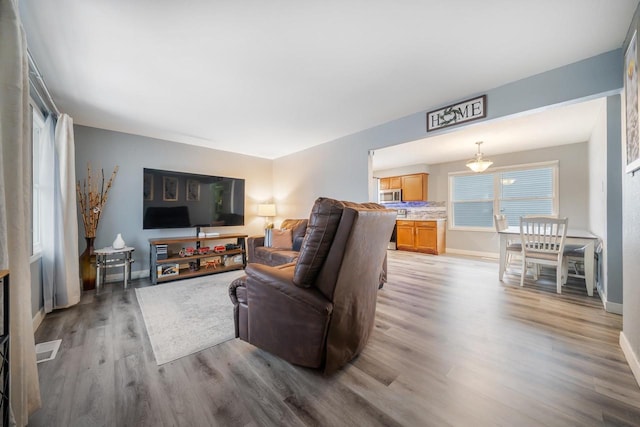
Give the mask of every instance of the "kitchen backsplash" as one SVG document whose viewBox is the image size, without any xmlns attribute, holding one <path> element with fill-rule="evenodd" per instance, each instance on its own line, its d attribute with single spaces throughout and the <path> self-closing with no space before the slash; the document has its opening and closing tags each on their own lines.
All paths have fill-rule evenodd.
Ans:
<svg viewBox="0 0 640 427">
<path fill-rule="evenodd" d="M 439 202 L 429 201 L 427 202 L 410 202 L 388 203 L 385 206 L 392 209 L 406 209 L 407 212 L 406 219 L 434 219 L 447 218 L 446 202 Z"/>
</svg>

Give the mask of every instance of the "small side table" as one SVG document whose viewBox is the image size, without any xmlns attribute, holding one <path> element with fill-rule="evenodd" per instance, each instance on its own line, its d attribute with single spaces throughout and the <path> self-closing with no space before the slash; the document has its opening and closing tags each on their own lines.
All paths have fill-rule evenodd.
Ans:
<svg viewBox="0 0 640 427">
<path fill-rule="evenodd" d="M 105 281 L 107 268 L 124 267 L 124 288 L 126 289 L 129 281 L 131 280 L 131 265 L 134 261 L 132 258 L 132 254 L 135 248 L 126 246 L 120 249 L 115 249 L 112 247 L 108 247 L 100 249 L 96 249 L 94 252 L 96 256 L 96 293 L 100 292 L 101 288 Z"/>
</svg>

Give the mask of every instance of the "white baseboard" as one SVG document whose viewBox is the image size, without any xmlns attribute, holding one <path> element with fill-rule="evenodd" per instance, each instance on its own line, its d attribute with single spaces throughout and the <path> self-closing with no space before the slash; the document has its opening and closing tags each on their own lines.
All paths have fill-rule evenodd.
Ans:
<svg viewBox="0 0 640 427">
<path fill-rule="evenodd" d="M 602 288 L 603 287 L 598 283 L 597 290 L 603 304 L 604 310 L 610 313 L 622 315 L 623 313 L 623 304 L 615 303 L 608 301 L 606 293 Z"/>
<path fill-rule="evenodd" d="M 465 250 L 450 248 L 446 248 L 446 253 L 451 254 L 455 254 L 478 257 L 494 259 L 499 260 L 499 253 L 495 253 L 479 251 L 473 251 Z"/>
<path fill-rule="evenodd" d="M 114 282 L 123 281 L 124 277 L 124 273 L 117 273 L 112 274 L 107 274 L 105 278 L 105 282 Z M 149 277 L 149 270 L 139 270 L 135 271 L 132 271 L 131 276 L 132 280 Z"/>
<path fill-rule="evenodd" d="M 44 307 L 42 307 L 33 317 L 32 321 L 33 323 L 33 329 L 34 333 L 35 333 L 44 319 L 45 315 Z"/>
<path fill-rule="evenodd" d="M 622 315 L 623 313 L 623 304 L 615 303 L 608 301 L 604 300 L 604 305 L 605 311 L 606 311 L 610 313 Z"/>
<path fill-rule="evenodd" d="M 630 344 L 625 336 L 624 332 L 621 332 L 619 342 L 626 359 L 630 367 L 638 385 L 640 385 L 640 363 L 637 355 L 633 351 Z"/>
<path fill-rule="evenodd" d="M 601 282 L 597 282 L 596 287 L 598 294 L 600 297 L 604 307 L 605 311 L 615 314 L 623 315 L 623 304 L 610 302 L 607 298 L 606 290 Z"/>
</svg>

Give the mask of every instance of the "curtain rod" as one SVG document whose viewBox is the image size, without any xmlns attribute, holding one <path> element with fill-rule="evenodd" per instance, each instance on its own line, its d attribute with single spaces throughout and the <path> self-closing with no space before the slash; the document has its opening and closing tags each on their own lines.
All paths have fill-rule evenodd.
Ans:
<svg viewBox="0 0 640 427">
<path fill-rule="evenodd" d="M 40 86 L 44 92 L 46 99 L 42 99 L 42 101 L 48 104 L 53 113 L 55 113 L 58 118 L 61 114 L 61 113 L 51 95 L 37 66 L 29 50 L 27 48 L 27 53 L 29 68 L 29 75 L 34 77 L 37 82 L 37 86 Z M 41 98 L 43 98 L 41 95 L 36 87 L 36 91 Z M 34 88 L 36 85 L 34 83 Z"/>
</svg>

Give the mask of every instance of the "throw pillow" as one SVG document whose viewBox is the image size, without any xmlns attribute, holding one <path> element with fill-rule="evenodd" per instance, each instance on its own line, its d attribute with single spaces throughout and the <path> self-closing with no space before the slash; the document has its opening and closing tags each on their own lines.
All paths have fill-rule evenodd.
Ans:
<svg viewBox="0 0 640 427">
<path fill-rule="evenodd" d="M 271 247 L 276 249 L 291 250 L 293 246 L 292 241 L 292 233 L 290 229 L 273 229 L 271 235 Z"/>
</svg>

